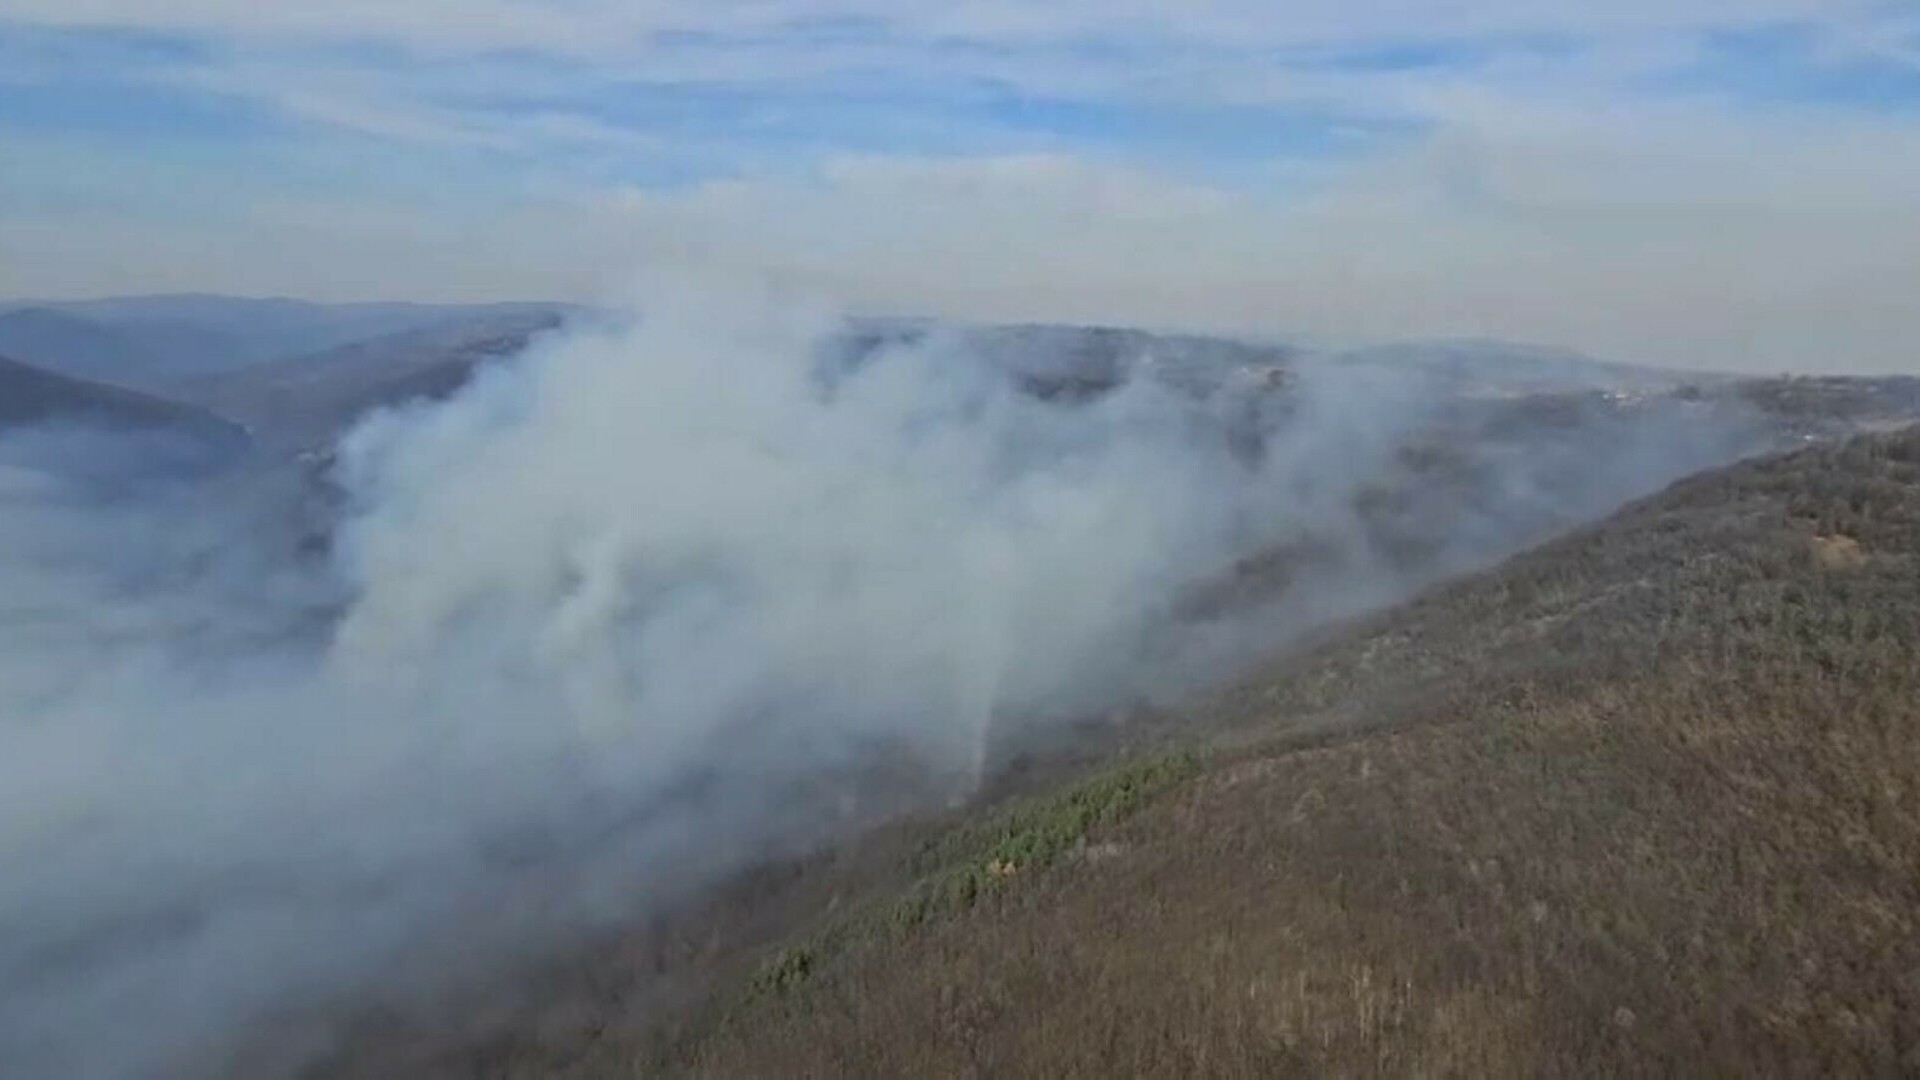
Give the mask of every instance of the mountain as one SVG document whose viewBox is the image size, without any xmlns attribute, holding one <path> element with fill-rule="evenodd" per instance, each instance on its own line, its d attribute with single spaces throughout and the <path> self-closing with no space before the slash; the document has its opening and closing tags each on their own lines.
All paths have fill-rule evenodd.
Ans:
<svg viewBox="0 0 1920 1080">
<path fill-rule="evenodd" d="M 59 421 L 65 421 L 118 429 L 178 431 L 223 442 L 244 443 L 247 435 L 241 427 L 206 410 L 119 387 L 66 376 L 0 357 L 0 428 Z"/>
<path fill-rule="evenodd" d="M 1224 730 L 1209 754 L 1133 766 L 1039 804 L 1068 808 L 1128 779 L 1143 791 L 1120 821 L 1071 816 L 1077 836 L 1030 862 L 989 861 L 1047 818 L 1030 808 L 970 841 L 939 873 L 989 872 L 903 931 L 866 928 L 835 938 L 833 916 L 771 961 L 762 993 L 676 1059 L 694 1075 L 816 1074 L 1247 1075 L 1385 1072 L 1458 1075 L 1865 1074 L 1901 1071 L 1920 1049 L 1913 1009 L 1920 948 L 1912 891 L 1920 871 L 1920 673 L 1920 429 L 1751 462 L 1690 479 L 1601 523 L 1354 627 L 1198 706 L 1179 731 Z"/>
<path fill-rule="evenodd" d="M 112 324 L 139 327 L 183 323 L 201 327 L 235 341 L 239 349 L 233 367 L 319 352 L 351 343 L 462 320 L 549 314 L 570 310 L 561 305 L 541 303 L 429 304 L 401 302 L 320 303 L 282 298 L 254 298 L 191 294 L 126 297 L 69 303 L 63 309 Z"/>
<path fill-rule="evenodd" d="M 1920 418 L 1920 377 L 1906 376 L 1862 377 L 1820 376 L 1794 376 L 1734 381 L 1710 388 L 1686 387 L 1682 392 L 1703 399 L 1734 400 L 1771 418 L 1805 439 L 1828 437 L 1854 429 L 1884 429 L 1904 426 Z"/>
<path fill-rule="evenodd" d="M 1302 357 L 1301 351 L 1286 345 L 1191 335 L 1165 334 L 1129 328 L 1051 324 L 950 324 L 914 319 L 850 319 L 844 334 L 828 344 L 828 370 L 856 368 L 887 349 L 919 347 L 946 349 L 1004 372 L 1025 391 L 1046 399 L 1087 400 L 1113 390 L 1135 376 L 1156 379 L 1199 395 L 1210 393 L 1245 372 L 1278 370 Z"/>
<path fill-rule="evenodd" d="M 0 312 L 0 353 L 21 357 L 43 368 L 90 380 L 115 381 L 152 373 L 158 366 L 158 356 L 150 341 L 78 315 L 48 307 L 25 307 Z"/>
<path fill-rule="evenodd" d="M 1718 386 L 1736 377 L 1666 370 L 1600 360 L 1573 351 L 1492 340 L 1413 341 L 1348 350 L 1317 350 L 1283 342 L 1153 332 L 1121 327 L 1032 324 L 942 324 L 927 319 L 855 319 L 838 347 L 838 362 L 854 366 L 886 348 L 945 344 L 1004 369 L 1041 396 L 1083 399 L 1103 393 L 1135 377 L 1150 377 L 1201 395 L 1236 382 L 1280 384 L 1292 371 L 1335 368 L 1355 375 L 1415 379 L 1432 393 L 1458 397 L 1505 397 L 1578 391 L 1650 394 L 1687 385 Z"/>
<path fill-rule="evenodd" d="M 767 1075 L 1900 1075 L 1920 1059 L 1920 812 L 1920 427 L 1826 443 L 1703 473 L 1499 565 L 1333 631 L 1178 709 L 1140 717 L 1117 744 L 1030 766 L 1013 796 L 878 833 L 820 856 L 761 867 L 681 913 L 608 934 L 493 995 L 478 995 L 426 1020 L 371 1015 L 317 1075 Z"/>
<path fill-rule="evenodd" d="M 1679 372 L 1597 359 L 1571 350 L 1492 340 L 1467 339 L 1403 342 L 1344 351 L 1331 356 L 1329 361 L 1351 367 L 1420 372 L 1458 393 L 1487 396 L 1591 390 L 1618 392 L 1644 392 L 1670 389 L 1687 382 L 1716 384 L 1732 377 L 1719 375 Z"/>
<path fill-rule="evenodd" d="M 445 397 L 463 385 L 480 364 L 521 352 L 539 334 L 561 326 L 562 316 L 551 308 L 537 307 L 526 310 L 489 311 L 254 367 L 177 383 L 173 390 L 182 397 L 243 422 L 267 444 L 297 450 L 321 449 L 329 440 L 372 409 L 416 399 Z"/>
<path fill-rule="evenodd" d="M 529 303 L 438 305 L 391 302 L 327 304 L 276 298 L 261 299 L 187 294 L 0 305 L 0 351 L 72 375 L 160 390 L 171 381 L 234 372 L 267 362 L 325 351 L 359 341 L 468 320 L 553 315 L 571 310 L 560 305 Z"/>
</svg>

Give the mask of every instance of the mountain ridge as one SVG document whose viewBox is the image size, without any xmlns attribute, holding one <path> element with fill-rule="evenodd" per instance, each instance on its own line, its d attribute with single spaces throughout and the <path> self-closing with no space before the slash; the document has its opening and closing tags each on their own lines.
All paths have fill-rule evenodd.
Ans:
<svg viewBox="0 0 1920 1080">
<path fill-rule="evenodd" d="M 1166 716 L 1143 716 L 1119 746 L 1036 771 L 1016 796 L 870 835 L 814 858 L 759 868 L 679 915 L 617 932 L 527 978 L 518 994 L 356 1029 L 315 1076 L 880 1075 L 1271 1075 L 1278 1072 L 1618 1075 L 1621 1071 L 1886 1073 L 1920 1060 L 1912 883 L 1920 878 L 1920 669 L 1920 426 L 1815 445 L 1700 473 L 1501 564 L 1339 627 Z"/>
<path fill-rule="evenodd" d="M 170 429 L 225 441 L 244 443 L 248 439 L 243 427 L 209 410 L 114 385 L 72 377 L 0 356 L 0 427 L 64 421 L 136 430 Z"/>
</svg>

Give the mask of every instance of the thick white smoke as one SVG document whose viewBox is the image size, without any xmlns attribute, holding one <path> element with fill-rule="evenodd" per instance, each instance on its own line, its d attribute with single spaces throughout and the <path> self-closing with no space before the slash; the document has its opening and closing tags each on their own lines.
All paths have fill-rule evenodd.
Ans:
<svg viewBox="0 0 1920 1080">
<path fill-rule="evenodd" d="M 344 442 L 338 473 L 349 500 L 330 560 L 299 562 L 281 524 L 292 501 L 269 476 L 180 481 L 123 468 L 142 451 L 82 433 L 17 437 L 7 445 L 0 787 L 0 1049 L 42 1075 L 127 1074 L 193 1054 L 258 1006 L 337 985 L 442 921 L 528 884 L 517 876 L 568 874 L 563 907 L 611 909 L 751 853 L 797 828 L 782 791 L 817 775 L 904 759 L 957 794 L 980 769 L 994 718 L 1075 708 L 1121 680 L 1151 624 L 1197 567 L 1226 561 L 1236 537 L 1229 461 L 1172 396 L 1145 386 L 1065 411 L 1021 395 L 997 373 L 929 343 L 840 372 L 819 361 L 829 318 L 803 305 L 686 293 L 658 298 L 636 326 L 578 335 L 483 377 L 454 402 L 381 416 Z M 102 462 L 91 477 L 49 467 L 72 459 Z"/>
<path fill-rule="evenodd" d="M 152 445 L 73 431 L 0 438 L 0 1060 L 21 1075 L 83 1077 L 191 1070 L 251 1020 L 352 988 L 452 939 L 479 955 L 537 946 L 595 919 L 631 915 L 780 844 L 805 843 L 866 812 L 855 796 L 899 771 L 936 798 L 965 793 L 997 739 L 1176 681 L 1222 642 L 1166 632 L 1191 585 L 1263 546 L 1313 533 L 1362 547 L 1352 500 L 1434 407 L 1421 386 L 1310 378 L 1260 466 L 1234 453 L 1215 407 L 1142 378 L 1089 402 L 1044 403 L 942 335 L 847 366 L 826 359 L 832 312 L 755 293 L 655 291 L 642 320 L 574 333 L 483 375 L 452 401 L 379 415 L 344 440 L 334 474 L 346 500 L 325 555 L 301 546 L 299 478 L 264 468 L 187 478 L 155 466 Z M 1359 554 L 1301 593 L 1286 628 L 1388 598 L 1412 583 Z M 1605 502 L 1725 451 L 1703 444 L 1582 496 Z M 1473 539 L 1468 559 L 1517 538 L 1518 527 Z"/>
<path fill-rule="evenodd" d="M 412 682 L 409 693 L 440 693 L 449 664 L 464 667 L 461 694 L 480 684 L 485 697 L 540 695 L 526 707 L 586 746 L 617 781 L 697 752 L 729 726 L 733 737 L 800 737 L 824 754 L 850 738 L 905 739 L 960 773 L 976 767 L 992 712 L 1041 704 L 1126 642 L 1194 567 L 1226 554 L 1225 459 L 1203 450 L 1169 396 L 1146 387 L 1073 411 L 1050 408 L 935 343 L 884 357 L 841 379 L 813 359 L 829 324 L 781 309 L 678 296 L 631 332 L 580 337 L 533 365 L 485 379 L 458 407 L 369 425 L 347 444 L 346 481 L 363 502 L 346 547 L 358 600 L 339 630 L 336 670 L 357 680 Z"/>
</svg>

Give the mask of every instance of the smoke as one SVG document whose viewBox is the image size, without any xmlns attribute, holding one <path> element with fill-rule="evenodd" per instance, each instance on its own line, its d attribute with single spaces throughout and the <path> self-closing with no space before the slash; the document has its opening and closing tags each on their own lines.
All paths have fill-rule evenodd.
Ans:
<svg viewBox="0 0 1920 1080">
<path fill-rule="evenodd" d="M 606 919 L 629 917 L 769 852 L 804 847 L 919 799 L 965 796 L 1004 746 L 1051 723 L 1200 683 L 1291 634 L 1398 596 L 1752 444 L 1742 428 L 1651 414 L 1488 437 L 1439 474 L 1408 453 L 1458 419 L 1442 390 L 1413 377 L 1304 364 L 1285 398 L 1226 389 L 1200 395 L 1140 376 L 1084 400 L 1046 401 L 980 358 L 965 334 L 935 332 L 844 362 L 832 310 L 764 291 L 654 289 L 644 318 L 577 329 L 479 377 L 453 400 L 379 414 L 342 439 L 329 482 L 341 493 L 322 545 L 306 532 L 317 505 L 307 476 L 266 462 L 213 469 L 148 438 L 64 429 L 0 437 L 0 1057 L 24 1075 L 119 1076 L 202 1068 L 249 1024 L 384 980 L 457 970 L 454 956 L 505 959 Z M 1309 572 L 1212 604 L 1195 600 L 1254 555 L 1293 550 Z M 1625 439 L 1635 454 L 1594 454 Z"/>
</svg>

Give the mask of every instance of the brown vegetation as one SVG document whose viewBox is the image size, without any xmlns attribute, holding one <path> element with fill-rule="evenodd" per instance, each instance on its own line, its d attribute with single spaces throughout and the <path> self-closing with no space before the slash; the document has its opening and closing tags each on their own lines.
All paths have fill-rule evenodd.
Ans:
<svg viewBox="0 0 1920 1080">
<path fill-rule="evenodd" d="M 1224 696 L 1214 707 L 1242 736 L 1206 773 L 1098 837 L 1124 854 L 1066 864 L 741 1011 L 672 1064 L 702 1075 L 1269 1075 L 1292 1072 L 1452 1075 L 1894 1073 L 1920 1066 L 1920 445 L 1915 432 L 1819 448 L 1694 479 L 1611 520 L 1381 618 Z"/>
<path fill-rule="evenodd" d="M 782 910 L 787 939 L 763 926 L 712 968 L 735 984 L 692 1013 L 605 997 L 555 1042 L 521 1028 L 436 1064 L 469 1075 L 929 1076 L 1614 1075 L 1910 1074 L 1920 1070 L 1920 428 L 1741 465 L 1688 480 L 1606 521 L 1340 632 L 1197 706 L 1173 733 L 1209 747 L 1202 756 L 1141 757 L 1051 797 L 1029 798 L 975 822 L 891 830 L 850 852 L 787 869 L 756 910 Z"/>
</svg>

